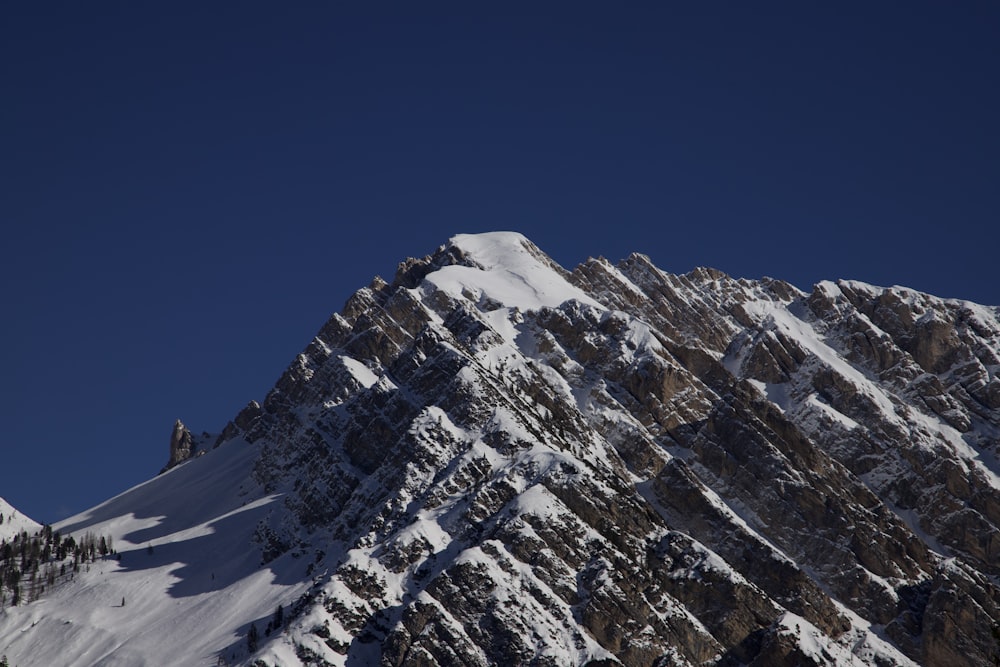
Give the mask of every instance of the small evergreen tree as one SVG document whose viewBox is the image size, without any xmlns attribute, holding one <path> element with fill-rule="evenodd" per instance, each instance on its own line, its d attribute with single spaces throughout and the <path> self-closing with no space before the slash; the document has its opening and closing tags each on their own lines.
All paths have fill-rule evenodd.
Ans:
<svg viewBox="0 0 1000 667">
<path fill-rule="evenodd" d="M 247 644 L 249 653 L 254 653 L 257 651 L 259 640 L 259 634 L 257 629 L 255 623 L 252 623 L 248 632 L 247 639 Z"/>
<path fill-rule="evenodd" d="M 283 617 L 284 613 L 283 606 L 279 604 L 274 613 L 272 621 L 272 625 L 276 631 L 281 628 L 283 624 Z"/>
</svg>

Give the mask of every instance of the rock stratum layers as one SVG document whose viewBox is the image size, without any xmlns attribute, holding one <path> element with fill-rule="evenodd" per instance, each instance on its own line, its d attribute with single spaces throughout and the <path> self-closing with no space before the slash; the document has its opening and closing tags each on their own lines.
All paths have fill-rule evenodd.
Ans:
<svg viewBox="0 0 1000 667">
<path fill-rule="evenodd" d="M 268 665 L 282 641 L 303 665 L 990 665 L 1000 653 L 995 627 L 1000 615 L 1000 467 L 997 462 L 1000 421 L 1000 322 L 996 308 L 849 281 L 820 283 L 807 294 L 780 280 L 738 280 L 708 268 L 671 276 L 637 253 L 616 264 L 595 258 L 567 272 L 517 233 L 458 236 L 429 257 L 403 262 L 391 284 L 379 279 L 355 294 L 296 359 L 261 405 L 252 404 L 227 426 L 219 442 L 242 439 L 261 448 L 251 474 L 264 493 L 281 495 L 255 533 L 265 563 L 289 551 L 312 562 L 313 592 L 283 636 L 263 648 L 258 658 Z"/>
</svg>

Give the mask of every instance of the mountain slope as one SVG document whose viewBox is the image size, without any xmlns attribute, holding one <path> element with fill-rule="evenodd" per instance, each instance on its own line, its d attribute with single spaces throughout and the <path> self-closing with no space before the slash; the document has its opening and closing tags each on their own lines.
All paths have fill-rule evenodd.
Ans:
<svg viewBox="0 0 1000 667">
<path fill-rule="evenodd" d="M 3 498 L 0 498 L 0 540 L 5 541 L 9 541 L 17 534 L 23 532 L 33 533 L 40 529 L 41 525 L 27 517 L 19 512 Z"/>
<path fill-rule="evenodd" d="M 120 559 L 110 556 L 82 566 L 80 572 L 62 579 L 51 592 L 28 605 L 6 609 L 1 622 L 0 649 L 14 665 L 123 665 L 214 664 L 221 649 L 240 643 L 251 620 L 269 617 L 279 603 L 289 604 L 304 587 L 301 571 L 278 561 L 261 570 L 259 552 L 251 546 L 255 526 L 273 497 L 262 497 L 255 485 L 246 482 L 256 452 L 254 447 L 233 445 L 156 478 L 54 527 L 64 534 L 82 535 L 87 532 L 112 536 Z"/>
<path fill-rule="evenodd" d="M 171 471 L 55 528 L 111 534 L 123 559 L 102 561 L 35 603 L 7 610 L 0 623 L 0 644 L 16 664 L 380 664 L 987 665 L 999 651 L 991 629 L 1000 609 L 995 581 L 999 543 L 1000 323 L 996 309 L 853 282 L 821 283 L 809 295 L 777 280 L 739 281 L 707 268 L 675 277 L 636 254 L 616 265 L 595 258 L 567 273 L 519 234 L 455 236 L 432 256 L 402 263 L 392 284 L 377 279 L 331 318 L 261 404 L 250 403 L 214 441 L 172 436 Z M 252 652 L 245 638 L 252 623 L 262 636 Z"/>
</svg>

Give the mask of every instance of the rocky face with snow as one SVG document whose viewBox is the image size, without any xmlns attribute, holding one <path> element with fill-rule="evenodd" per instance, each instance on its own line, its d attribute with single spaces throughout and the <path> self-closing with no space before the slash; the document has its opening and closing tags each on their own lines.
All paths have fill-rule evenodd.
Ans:
<svg viewBox="0 0 1000 667">
<path fill-rule="evenodd" d="M 1000 379 L 1000 319 L 995 308 L 851 282 L 821 283 L 808 294 L 777 280 L 740 281 L 706 268 L 681 276 L 666 274 L 637 254 L 616 265 L 594 258 L 568 273 L 519 234 L 458 235 L 428 258 L 404 261 L 391 284 L 378 280 L 355 294 L 288 369 L 261 405 L 250 403 L 198 457 L 60 527 L 113 533 L 120 550 L 154 536 L 164 557 L 140 573 L 158 572 L 166 586 L 142 617 L 169 628 L 170 613 L 192 618 L 224 597 L 245 600 L 243 610 L 224 614 L 173 658 L 186 665 L 211 657 L 232 664 L 303 665 L 612 665 L 987 665 L 1000 653 L 993 627 L 1000 616 L 997 555 L 1000 548 Z M 279 602 L 290 608 L 282 627 L 249 649 L 241 638 Z M 69 588 L 40 603 L 81 623 L 104 622 L 69 607 Z M 140 580 L 125 558 L 87 591 Z M 119 631 L 106 655 L 143 654 L 143 640 Z M 29 639 L 17 637 L 18 664 L 29 664 Z M 180 488 L 197 509 L 182 509 L 171 490 Z M 0 641 L 14 627 L 0 620 Z"/>
</svg>

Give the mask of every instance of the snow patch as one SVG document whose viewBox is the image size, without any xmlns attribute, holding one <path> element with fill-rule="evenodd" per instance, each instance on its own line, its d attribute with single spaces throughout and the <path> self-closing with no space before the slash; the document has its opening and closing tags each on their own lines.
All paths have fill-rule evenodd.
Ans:
<svg viewBox="0 0 1000 667">
<path fill-rule="evenodd" d="M 363 363 L 351 357 L 342 354 L 339 359 L 354 378 L 364 387 L 368 389 L 378 382 L 379 377 L 374 373 Z"/>
<path fill-rule="evenodd" d="M 472 235 L 457 235 L 450 240 L 450 244 L 462 250 L 481 268 L 457 265 L 446 266 L 427 275 L 425 281 L 456 298 L 472 298 L 477 301 L 493 301 L 509 308 L 536 310 L 546 307 L 555 307 L 569 300 L 575 300 L 600 309 L 600 304 L 580 289 L 572 285 L 539 255 L 532 251 L 530 242 L 520 234 L 508 231 Z"/>
</svg>

